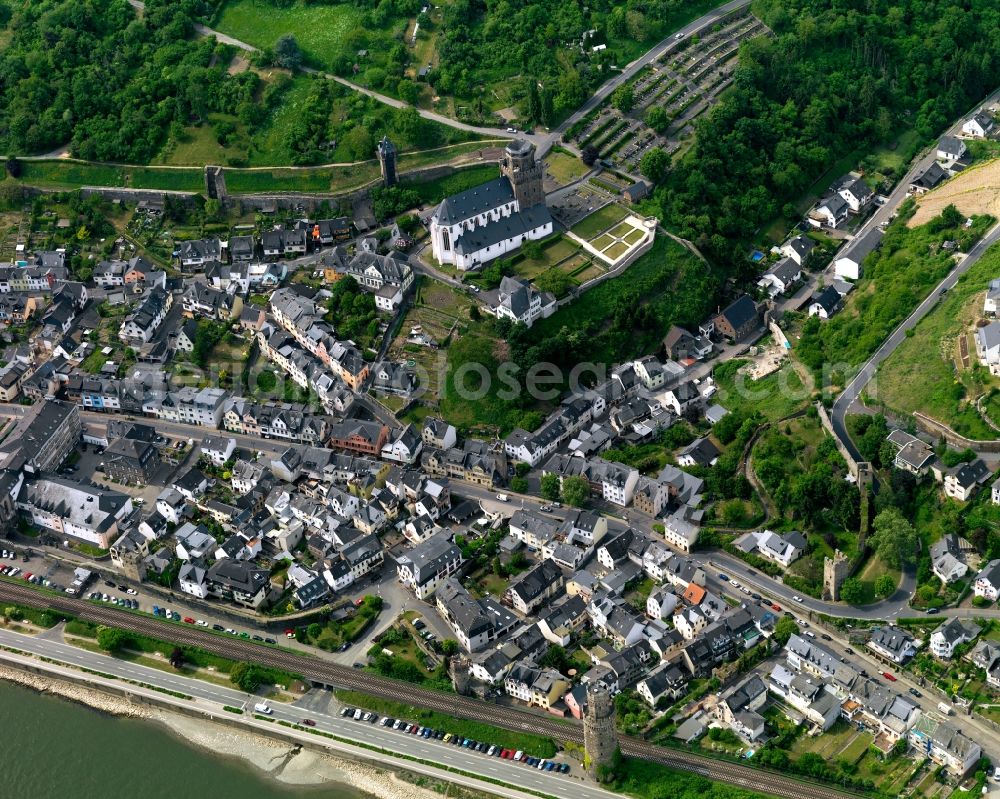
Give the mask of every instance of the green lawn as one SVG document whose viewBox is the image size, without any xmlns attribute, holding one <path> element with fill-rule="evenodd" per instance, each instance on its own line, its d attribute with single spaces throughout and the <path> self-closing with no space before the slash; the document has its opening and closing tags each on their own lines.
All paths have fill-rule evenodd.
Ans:
<svg viewBox="0 0 1000 799">
<path fill-rule="evenodd" d="M 556 754 L 556 746 L 551 739 L 525 732 L 521 733 L 510 731 L 420 708 L 405 703 L 377 698 L 355 691 L 337 690 L 336 694 L 338 699 L 345 704 L 372 711 L 384 716 L 389 716 L 463 736 L 508 748 L 518 749 L 543 758 L 550 758 Z"/>
<path fill-rule="evenodd" d="M 210 123 L 186 128 L 182 137 L 176 141 L 168 148 L 169 152 L 163 151 L 156 160 L 165 164 L 179 165 L 229 164 L 233 159 L 245 158 L 246 150 L 234 144 L 227 146 L 221 145 Z M 210 122 L 227 122 L 237 126 L 238 121 L 235 116 L 224 114 L 209 114 Z"/>
<path fill-rule="evenodd" d="M 304 54 L 318 64 L 329 66 L 336 56 L 349 53 L 348 33 L 361 28 L 364 15 L 363 6 L 351 4 L 308 4 L 297 2 L 281 5 L 263 0 L 227 0 L 218 14 L 213 25 L 215 29 L 260 48 L 272 48 L 281 35 L 290 34 L 294 36 Z"/>
<path fill-rule="evenodd" d="M 500 177 L 499 168 L 494 164 L 484 164 L 463 168 L 448 176 L 418 183 L 403 184 L 415 190 L 423 203 L 438 203 L 446 197 L 469 189 L 496 178 Z"/>
<path fill-rule="evenodd" d="M 982 317 L 983 298 L 989 281 L 1000 275 L 1000 249 L 995 244 L 957 283 L 944 299 L 916 327 L 912 336 L 906 338 L 879 370 L 876 383 L 868 392 L 895 411 L 904 414 L 920 411 L 947 424 L 961 434 L 974 439 L 993 439 L 997 434 L 977 413 L 972 403 L 977 396 L 1000 388 L 1000 382 L 979 365 L 975 352 L 974 330 L 976 322 Z M 960 359 L 959 341 L 964 334 L 967 338 L 971 366 L 967 369 Z"/>
<path fill-rule="evenodd" d="M 526 258 L 523 253 L 513 258 L 513 269 L 517 275 L 529 280 L 533 280 L 539 275 L 577 253 L 579 249 L 575 243 L 558 234 L 549 238 L 543 243 L 541 257 L 536 259 Z"/>
<path fill-rule="evenodd" d="M 794 367 L 788 362 L 777 371 L 758 380 L 753 380 L 739 373 L 739 368 L 748 362 L 743 359 L 735 359 L 719 364 L 713 373 L 719 390 L 714 399 L 732 412 L 752 413 L 757 410 L 770 420 L 782 418 L 805 406 L 812 394 Z"/>
<path fill-rule="evenodd" d="M 548 171 L 557 182 L 564 185 L 571 183 L 583 177 L 590 170 L 579 158 L 559 149 L 550 152 L 545 159 L 545 164 Z"/>
<path fill-rule="evenodd" d="M 628 211 L 615 203 L 611 203 L 599 209 L 574 226 L 571 230 L 574 234 L 585 240 L 589 240 L 612 227 L 627 216 Z"/>
<path fill-rule="evenodd" d="M 901 576 L 900 570 L 885 564 L 877 555 L 872 554 L 858 576 L 861 581 L 865 596 L 857 604 L 861 605 L 873 603 L 878 600 L 874 590 L 874 583 L 882 575 L 890 575 L 898 586 Z"/>
<path fill-rule="evenodd" d="M 129 186 L 135 188 L 148 188 L 179 191 L 200 191 L 203 187 L 203 174 L 200 168 L 172 169 L 149 167 L 120 166 L 64 160 L 38 161 L 23 160 L 22 173 L 19 179 L 26 184 L 39 186 L 71 189 L 83 186 Z"/>
<path fill-rule="evenodd" d="M 225 175 L 227 190 L 234 194 L 276 191 L 285 192 L 321 192 L 338 191 L 361 186 L 375 179 L 379 173 L 377 161 L 369 161 L 345 167 L 283 168 L 259 170 L 226 169 Z"/>
</svg>

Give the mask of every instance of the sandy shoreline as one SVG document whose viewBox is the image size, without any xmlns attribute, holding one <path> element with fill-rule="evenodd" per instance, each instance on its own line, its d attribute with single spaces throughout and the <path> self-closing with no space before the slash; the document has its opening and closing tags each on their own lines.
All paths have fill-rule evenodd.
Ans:
<svg viewBox="0 0 1000 799">
<path fill-rule="evenodd" d="M 220 755 L 245 760 L 267 776 L 285 784 L 297 786 L 319 786 L 338 783 L 379 799 L 440 799 L 440 794 L 411 784 L 393 772 L 335 755 L 328 755 L 301 748 L 249 731 L 244 731 L 141 704 L 97 691 L 93 687 L 26 672 L 0 664 L 0 679 L 40 692 L 64 698 L 112 715 L 148 720 L 161 724 L 186 743 Z"/>
</svg>

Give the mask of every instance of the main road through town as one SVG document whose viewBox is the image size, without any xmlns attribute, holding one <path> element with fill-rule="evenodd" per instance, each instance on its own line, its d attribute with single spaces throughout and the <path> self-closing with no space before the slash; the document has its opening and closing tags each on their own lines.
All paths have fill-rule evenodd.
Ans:
<svg viewBox="0 0 1000 799">
<path fill-rule="evenodd" d="M 530 711 L 432 691 L 319 659 L 218 634 L 180 623 L 176 624 L 60 595 L 42 593 L 22 585 L 0 581 L 0 600 L 60 611 L 94 623 L 105 624 L 179 644 L 195 646 L 223 657 L 255 663 L 299 674 L 319 686 L 348 688 L 386 699 L 397 700 L 402 696 L 412 705 L 520 732 L 530 732 L 551 737 L 556 741 L 582 743 L 583 735 L 579 725 Z M 785 799 L 831 799 L 854 795 L 836 789 L 753 768 L 742 764 L 724 762 L 705 756 L 658 746 L 634 737 L 620 736 L 619 745 L 624 754 L 649 760 L 680 770 L 696 773 L 717 781 L 761 791 Z M 559 795 L 577 797 L 579 784 L 573 781 L 569 791 L 560 791 Z"/>
</svg>

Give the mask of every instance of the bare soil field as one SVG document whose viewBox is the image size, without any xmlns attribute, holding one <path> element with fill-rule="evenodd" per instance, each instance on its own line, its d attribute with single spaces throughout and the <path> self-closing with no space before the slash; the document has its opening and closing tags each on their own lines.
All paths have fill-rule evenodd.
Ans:
<svg viewBox="0 0 1000 799">
<path fill-rule="evenodd" d="M 939 214 L 948 204 L 953 204 L 964 214 L 971 216 L 975 214 L 989 214 L 1000 218 L 1000 160 L 993 160 L 971 168 L 949 180 L 936 189 L 917 199 L 917 211 L 908 222 L 909 227 L 913 227 L 926 223 Z"/>
</svg>

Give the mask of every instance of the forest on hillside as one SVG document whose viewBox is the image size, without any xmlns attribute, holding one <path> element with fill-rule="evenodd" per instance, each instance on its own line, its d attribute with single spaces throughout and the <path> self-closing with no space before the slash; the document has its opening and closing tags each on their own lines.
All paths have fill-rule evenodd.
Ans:
<svg viewBox="0 0 1000 799">
<path fill-rule="evenodd" d="M 190 40 L 195 16 L 206 11 L 203 0 L 149 0 L 141 19 L 125 0 L 36 0 L 16 6 L 0 1 L 0 23 L 5 23 L 11 38 L 0 53 L 0 149 L 17 154 L 43 152 L 70 142 L 73 155 L 88 159 L 145 163 L 158 151 L 174 126 L 183 126 L 214 111 L 234 114 L 252 124 L 264 110 L 254 97 L 260 81 L 253 71 L 230 76 L 227 71 L 232 51 L 209 40 Z"/>
<path fill-rule="evenodd" d="M 729 266 L 742 278 L 754 268 L 746 258 L 746 245 L 762 227 L 779 215 L 791 216 L 791 204 L 838 160 L 860 148 L 887 142 L 909 127 L 916 131 L 922 143 L 929 143 L 948 123 L 984 97 L 1000 80 L 1000 6 L 990 0 L 759 0 L 752 8 L 776 33 L 743 44 L 733 86 L 711 113 L 698 123 L 696 144 L 667 178 L 658 196 L 665 220 L 720 264 Z"/>
</svg>

